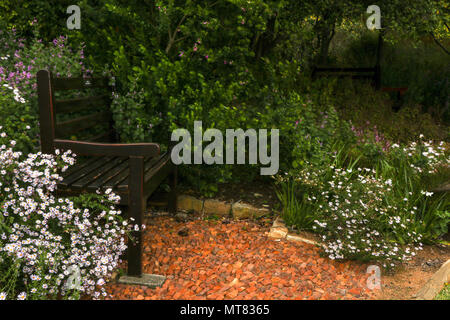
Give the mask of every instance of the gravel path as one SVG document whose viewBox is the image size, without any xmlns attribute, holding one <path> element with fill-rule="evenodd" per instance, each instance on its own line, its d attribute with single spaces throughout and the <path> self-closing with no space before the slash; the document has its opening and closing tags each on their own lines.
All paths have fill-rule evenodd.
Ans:
<svg viewBox="0 0 450 320">
<path fill-rule="evenodd" d="M 338 262 L 320 257 L 318 248 L 308 244 L 272 240 L 267 237 L 268 228 L 249 221 L 232 221 L 228 222 L 196 220 L 185 222 L 178 222 L 168 217 L 157 217 L 148 219 L 144 239 L 144 272 L 165 275 L 167 279 L 162 288 L 150 289 L 145 287 L 116 284 L 108 284 L 108 291 L 113 294 L 113 299 L 215 299 L 332 299 L 369 299 L 373 292 L 366 288 L 367 265 L 354 262 Z"/>
</svg>

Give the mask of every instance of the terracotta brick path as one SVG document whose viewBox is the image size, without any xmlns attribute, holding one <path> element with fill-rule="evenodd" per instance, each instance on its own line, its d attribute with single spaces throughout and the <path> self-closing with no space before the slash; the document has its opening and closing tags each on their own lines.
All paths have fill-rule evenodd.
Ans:
<svg viewBox="0 0 450 320">
<path fill-rule="evenodd" d="M 210 221 L 196 220 L 182 223 L 168 217 L 149 218 L 144 238 L 144 272 L 165 275 L 167 279 L 162 288 L 150 289 L 145 287 L 116 284 L 108 284 L 108 291 L 113 294 L 113 299 L 299 299 L 366 299 L 374 293 L 366 289 L 367 265 L 354 262 L 338 262 L 320 257 L 318 248 L 308 244 L 273 240 L 266 238 L 268 229 L 253 222 L 244 221 L 224 223 L 220 221 Z M 181 236 L 177 233 L 183 229 L 187 229 L 188 236 Z"/>
</svg>

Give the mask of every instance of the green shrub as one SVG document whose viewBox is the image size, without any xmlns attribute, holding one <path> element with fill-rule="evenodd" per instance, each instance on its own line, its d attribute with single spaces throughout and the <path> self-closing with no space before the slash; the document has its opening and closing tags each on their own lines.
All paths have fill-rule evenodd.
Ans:
<svg viewBox="0 0 450 320">
<path fill-rule="evenodd" d="M 440 48 L 436 44 L 429 35 L 420 39 L 401 39 L 398 34 L 388 33 L 383 43 L 381 65 L 382 87 L 405 87 L 409 88 L 403 99 L 406 105 L 418 107 L 421 112 L 429 112 L 435 119 L 449 123 L 450 115 L 448 110 L 449 80 L 448 55 Z M 340 65 L 366 67 L 375 66 L 378 39 L 377 34 L 366 30 L 362 30 L 358 37 L 351 38 L 346 34 L 345 40 L 348 44 L 346 48 L 342 48 L 334 53 L 339 61 Z"/>
<path fill-rule="evenodd" d="M 435 300 L 450 300 L 450 284 L 448 283 L 446 283 L 443 288 L 434 299 Z"/>
<path fill-rule="evenodd" d="M 393 111 L 393 102 L 387 93 L 377 91 L 371 86 L 363 82 L 352 81 L 349 79 L 345 79 L 338 81 L 336 79 L 326 80 L 318 81 L 310 85 L 311 97 L 315 104 L 320 105 L 333 105 L 343 120 L 349 121 L 356 130 L 363 130 L 368 134 L 371 130 L 373 134 L 382 135 L 386 142 L 390 144 L 395 143 L 406 143 L 417 140 L 422 133 L 426 138 L 439 141 L 448 139 L 448 131 L 445 126 L 439 123 L 428 114 L 423 112 L 422 108 L 418 103 L 406 102 L 398 112 Z"/>
</svg>

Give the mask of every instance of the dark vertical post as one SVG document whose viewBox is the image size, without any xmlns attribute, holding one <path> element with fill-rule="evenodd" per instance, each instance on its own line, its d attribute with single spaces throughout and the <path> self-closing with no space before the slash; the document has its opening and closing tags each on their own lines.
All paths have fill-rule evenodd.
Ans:
<svg viewBox="0 0 450 320">
<path fill-rule="evenodd" d="M 173 165 L 174 166 L 170 174 L 169 175 L 169 183 L 171 191 L 170 192 L 168 202 L 168 211 L 173 214 L 176 213 L 177 209 L 177 170 L 178 172 L 177 166 Z"/>
<path fill-rule="evenodd" d="M 110 94 L 109 101 L 109 105 L 111 117 L 109 123 L 109 128 L 111 131 L 111 133 L 109 137 L 109 141 L 114 142 L 120 142 L 117 140 L 119 140 L 116 132 L 114 128 L 114 122 L 111 107 L 114 97 L 112 96 L 118 92 L 116 90 L 115 77 L 114 78 L 113 76 L 114 82 L 112 85 L 108 85 L 109 93 Z M 110 79 L 106 80 L 109 81 Z"/>
<path fill-rule="evenodd" d="M 315 65 L 313 68 L 311 78 L 312 76 L 312 80 L 316 80 L 316 74 L 317 68 Z"/>
<path fill-rule="evenodd" d="M 129 197 L 129 217 L 136 219 L 131 223 L 139 225 L 139 231 L 133 231 L 132 233 L 134 242 L 129 241 L 130 245 L 128 247 L 128 276 L 136 276 L 140 277 L 142 274 L 142 233 L 141 228 L 143 221 L 143 212 L 145 208 L 143 191 L 144 185 L 144 157 L 140 156 L 130 156 Z"/>
<path fill-rule="evenodd" d="M 54 153 L 53 141 L 55 138 L 55 122 L 53 108 L 53 95 L 51 83 L 51 73 L 46 70 L 40 70 L 37 74 L 38 98 L 39 109 L 40 117 L 40 133 L 41 149 L 42 153 L 50 154 Z"/>
<path fill-rule="evenodd" d="M 379 32 L 377 50 L 376 62 L 374 80 L 376 90 L 380 90 L 381 86 L 381 59 L 383 40 L 383 30 L 380 30 Z"/>
</svg>

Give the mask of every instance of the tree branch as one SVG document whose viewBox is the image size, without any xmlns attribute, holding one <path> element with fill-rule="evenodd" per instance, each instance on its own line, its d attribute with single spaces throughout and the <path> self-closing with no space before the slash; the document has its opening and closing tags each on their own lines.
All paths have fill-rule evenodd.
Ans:
<svg viewBox="0 0 450 320">
<path fill-rule="evenodd" d="M 166 54 L 168 54 L 172 46 L 175 42 L 175 40 L 178 30 L 180 26 L 183 22 L 187 16 L 186 13 L 179 22 L 172 34 L 171 35 L 170 28 L 170 23 L 169 26 L 168 32 L 169 34 L 169 41 L 165 50 Z"/>
<path fill-rule="evenodd" d="M 436 38 L 433 33 L 434 32 L 430 32 L 430 33 L 437 45 L 443 49 L 441 50 L 444 50 L 449 56 L 450 54 L 450 53 Z"/>
</svg>

